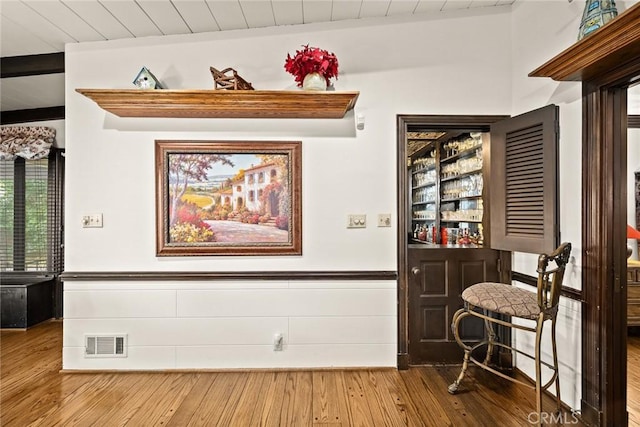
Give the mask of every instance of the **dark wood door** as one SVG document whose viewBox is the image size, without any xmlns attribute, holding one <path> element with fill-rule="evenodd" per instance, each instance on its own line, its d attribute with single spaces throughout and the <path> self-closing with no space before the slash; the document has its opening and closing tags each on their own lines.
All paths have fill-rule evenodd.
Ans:
<svg viewBox="0 0 640 427">
<path fill-rule="evenodd" d="M 462 363 L 463 352 L 455 340 L 451 328 L 453 314 L 463 305 L 461 294 L 464 289 L 476 283 L 487 281 L 499 282 L 498 262 L 501 252 L 486 248 L 430 248 L 423 245 L 408 245 L 409 275 L 408 288 L 409 300 L 409 356 L 411 364 Z M 468 318 L 463 320 L 461 327 L 462 338 L 466 341 L 480 341 L 484 336 L 483 322 L 476 318 Z"/>
</svg>

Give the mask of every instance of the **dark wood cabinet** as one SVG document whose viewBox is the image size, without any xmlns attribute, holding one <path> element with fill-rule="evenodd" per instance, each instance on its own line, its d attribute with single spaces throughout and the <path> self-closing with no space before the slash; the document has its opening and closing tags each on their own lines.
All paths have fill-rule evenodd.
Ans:
<svg viewBox="0 0 640 427">
<path fill-rule="evenodd" d="M 54 317 L 54 301 L 55 279 L 50 277 L 38 278 L 23 278 L 3 277 L 0 289 L 0 295 L 1 307 L 0 305 L 1 328 L 14 328 L 25 329 L 36 324 Z"/>
</svg>

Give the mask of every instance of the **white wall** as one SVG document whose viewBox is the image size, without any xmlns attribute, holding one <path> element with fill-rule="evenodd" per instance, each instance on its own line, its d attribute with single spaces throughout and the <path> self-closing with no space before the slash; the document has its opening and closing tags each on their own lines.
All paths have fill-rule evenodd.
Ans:
<svg viewBox="0 0 640 427">
<path fill-rule="evenodd" d="M 196 35 L 68 45 L 66 56 L 67 155 L 66 228 L 66 271 L 231 271 L 396 270 L 396 114 L 509 114 L 511 102 L 510 8 L 500 7 L 438 14 L 438 19 L 390 19 Z M 285 280 L 281 282 L 66 282 L 63 369 L 136 369 L 331 366 L 395 366 L 397 349 L 396 281 L 361 281 L 310 282 Z M 303 255 L 298 257 L 217 257 L 159 258 L 155 257 L 154 210 L 154 139 L 248 140 L 302 140 Z M 293 78 L 282 70 L 286 54 L 307 43 L 335 51 L 341 64 L 336 90 L 360 90 L 356 113 L 366 115 L 365 130 L 356 132 L 353 111 L 343 120 L 311 120 L 121 119 L 104 112 L 91 101 L 75 92 L 75 88 L 127 88 L 143 64 L 170 88 L 212 88 L 209 65 L 221 68 L 232 66 L 258 89 L 293 89 Z M 82 338 L 84 333 L 129 333 L 129 348 L 127 359 L 83 359 Z M 346 229 L 347 213 L 367 213 L 370 225 L 365 229 Z M 103 212 L 103 229 L 82 229 L 82 215 Z M 375 228 L 377 213 L 393 213 L 393 228 Z M 278 354 L 270 350 L 274 332 L 285 334 L 285 350 Z"/>
</svg>

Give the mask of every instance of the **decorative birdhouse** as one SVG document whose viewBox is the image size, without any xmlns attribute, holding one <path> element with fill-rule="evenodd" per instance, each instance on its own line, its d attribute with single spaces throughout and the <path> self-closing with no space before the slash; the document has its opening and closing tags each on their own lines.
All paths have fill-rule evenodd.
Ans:
<svg viewBox="0 0 640 427">
<path fill-rule="evenodd" d="M 142 67 L 142 68 L 132 83 L 140 89 L 163 89 L 159 81 L 146 67 Z"/>
</svg>

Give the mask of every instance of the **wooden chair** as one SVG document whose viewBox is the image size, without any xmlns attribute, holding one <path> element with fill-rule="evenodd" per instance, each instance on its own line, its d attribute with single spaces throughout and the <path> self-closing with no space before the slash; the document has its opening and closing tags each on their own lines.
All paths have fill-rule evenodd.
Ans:
<svg viewBox="0 0 640 427">
<path fill-rule="evenodd" d="M 570 256 L 571 243 L 562 243 L 552 254 L 541 254 L 538 259 L 538 268 L 537 293 L 506 284 L 485 282 L 473 285 L 464 290 L 462 294 L 464 306 L 454 314 L 451 327 L 456 340 L 464 351 L 464 356 L 462 369 L 457 379 L 448 387 L 448 391 L 453 394 L 457 392 L 466 372 L 470 362 L 504 378 L 536 390 L 536 406 L 539 423 L 542 416 L 542 393 L 555 382 L 557 411 L 560 411 L 560 390 L 556 338 L 556 319 L 560 294 L 565 268 Z M 497 345 L 535 360 L 535 385 L 523 382 L 504 374 L 489 366 L 492 352 Z M 535 345 L 534 356 L 506 344 L 498 342 L 493 327 L 494 323 L 505 326 L 535 333 Z M 461 340 L 459 332 L 461 321 L 468 316 L 477 317 L 484 320 L 487 338 L 479 343 L 467 344 Z M 541 360 L 541 343 L 544 321 L 551 320 L 552 363 Z M 482 362 L 474 358 L 472 352 L 486 345 L 487 353 Z M 554 372 L 548 382 L 542 384 L 542 364 Z M 513 318 L 525 319 L 518 324 L 512 322 Z M 492 313 L 501 315 L 497 319 Z M 548 265 L 555 261 L 555 267 Z"/>
</svg>

